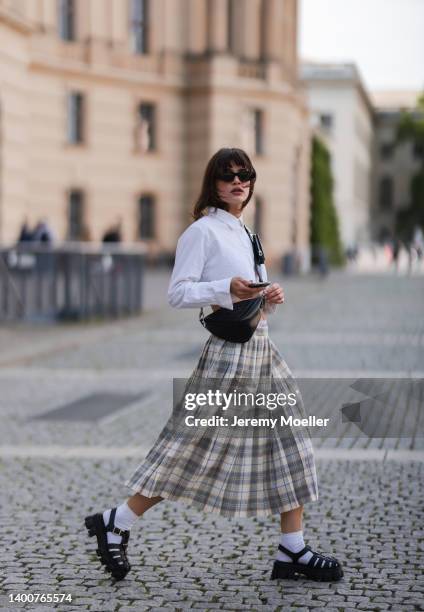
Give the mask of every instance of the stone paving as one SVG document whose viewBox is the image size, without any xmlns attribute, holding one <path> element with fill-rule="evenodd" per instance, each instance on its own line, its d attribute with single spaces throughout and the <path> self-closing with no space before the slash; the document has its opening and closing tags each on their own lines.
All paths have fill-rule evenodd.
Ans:
<svg viewBox="0 0 424 612">
<path fill-rule="evenodd" d="M 85 514 L 115 505 L 129 494 L 123 482 L 152 444 L 169 414 L 172 376 L 189 376 L 207 336 L 197 321 L 197 311 L 175 311 L 165 306 L 167 273 L 154 273 L 147 277 L 147 312 L 138 319 L 103 324 L 77 325 L 48 328 L 28 326 L 0 330 L 0 415 L 0 470 L 2 538 L 1 557 L 5 571 L 0 573 L 0 609 L 117 611 L 136 610 L 316 610 L 423 610 L 424 493 L 422 440 L 352 438 L 348 446 L 340 440 L 316 440 L 320 501 L 305 507 L 305 537 L 312 546 L 338 557 L 345 566 L 345 576 L 340 583 L 323 584 L 306 581 L 269 581 L 269 576 L 278 541 L 279 515 L 263 519 L 228 519 L 165 500 L 146 513 L 132 531 L 129 553 L 133 569 L 124 581 L 113 585 L 96 561 L 93 541 L 88 539 L 81 523 Z M 334 273 L 324 280 L 314 277 L 282 280 L 287 301 L 270 320 L 270 335 L 296 376 L 424 376 L 423 277 L 365 277 Z M 43 421 L 33 417 L 100 390 L 104 392 L 146 393 L 145 398 L 96 423 Z M 71 593 L 72 603 L 11 603 L 8 596 L 19 593 Z"/>
</svg>

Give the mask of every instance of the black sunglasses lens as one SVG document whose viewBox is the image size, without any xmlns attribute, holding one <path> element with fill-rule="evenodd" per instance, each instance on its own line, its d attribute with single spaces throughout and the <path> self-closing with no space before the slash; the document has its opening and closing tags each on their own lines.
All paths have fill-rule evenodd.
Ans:
<svg viewBox="0 0 424 612">
<path fill-rule="evenodd" d="M 254 171 L 252 173 L 248 170 L 241 170 L 240 172 L 236 173 L 224 173 L 218 177 L 225 182 L 231 182 L 234 180 L 235 176 L 238 176 L 241 182 L 245 182 L 255 178 L 256 175 Z"/>
<path fill-rule="evenodd" d="M 249 180 L 252 178 L 252 174 L 250 171 L 246 170 L 243 170 L 238 173 L 238 174 L 240 181 L 244 182 Z"/>
</svg>

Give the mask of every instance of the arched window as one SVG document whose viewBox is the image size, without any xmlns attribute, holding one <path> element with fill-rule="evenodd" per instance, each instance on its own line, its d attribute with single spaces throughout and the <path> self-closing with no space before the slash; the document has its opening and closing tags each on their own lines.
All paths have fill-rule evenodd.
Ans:
<svg viewBox="0 0 424 612">
<path fill-rule="evenodd" d="M 155 201 L 153 195 L 142 195 L 138 201 L 138 237 L 141 239 L 151 239 L 155 237 L 156 230 L 155 211 Z"/>
</svg>

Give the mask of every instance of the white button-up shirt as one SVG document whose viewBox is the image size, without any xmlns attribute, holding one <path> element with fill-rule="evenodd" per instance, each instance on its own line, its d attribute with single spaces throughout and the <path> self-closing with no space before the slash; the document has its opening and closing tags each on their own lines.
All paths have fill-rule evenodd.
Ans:
<svg viewBox="0 0 424 612">
<path fill-rule="evenodd" d="M 238 297 L 230 293 L 231 278 L 237 276 L 247 280 L 259 280 L 255 268 L 252 244 L 244 226 L 242 215 L 238 218 L 223 209 L 209 207 L 206 215 L 191 224 L 178 239 L 174 266 L 168 290 L 168 300 L 170 305 L 177 308 L 203 307 L 214 304 L 232 310 L 234 302 L 240 301 Z M 266 265 L 260 264 L 259 269 L 263 281 L 267 280 Z M 275 304 L 266 304 L 265 312 L 272 312 L 275 308 Z"/>
</svg>

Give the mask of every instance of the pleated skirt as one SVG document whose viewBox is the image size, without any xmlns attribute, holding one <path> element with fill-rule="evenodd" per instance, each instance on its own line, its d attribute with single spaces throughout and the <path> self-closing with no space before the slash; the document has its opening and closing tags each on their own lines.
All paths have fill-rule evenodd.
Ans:
<svg viewBox="0 0 424 612">
<path fill-rule="evenodd" d="M 285 427 L 285 435 L 281 437 L 281 429 L 264 427 L 257 430 L 246 428 L 244 435 L 238 431 L 236 436 L 220 435 L 219 428 L 206 429 L 191 438 L 182 437 L 171 424 L 171 417 L 147 455 L 125 483 L 133 491 L 148 497 L 160 496 L 166 499 L 186 503 L 199 510 L 219 514 L 226 517 L 240 517 L 267 516 L 291 510 L 318 498 L 318 487 L 312 440 L 306 427 Z M 295 379 L 278 350 L 269 337 L 267 323 L 263 319 L 250 340 L 245 343 L 232 343 L 211 335 L 206 342 L 190 381 L 207 378 L 222 380 L 228 386 L 229 380 L 250 379 L 271 379 L 273 391 L 287 394 L 296 392 L 299 399 L 289 413 L 295 418 L 305 418 L 306 414 Z"/>
</svg>

